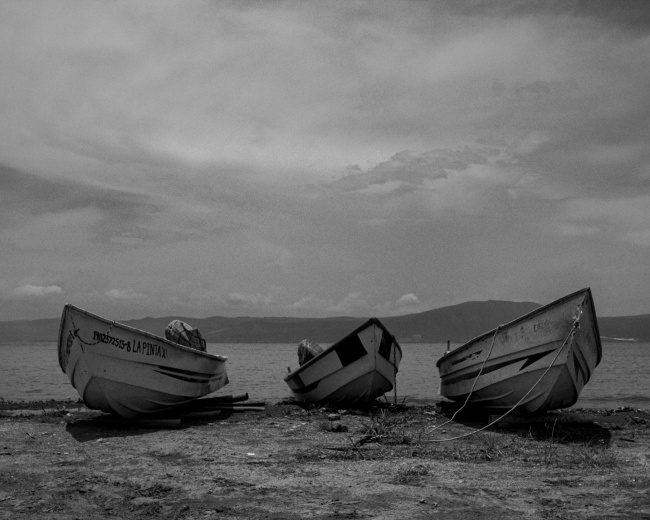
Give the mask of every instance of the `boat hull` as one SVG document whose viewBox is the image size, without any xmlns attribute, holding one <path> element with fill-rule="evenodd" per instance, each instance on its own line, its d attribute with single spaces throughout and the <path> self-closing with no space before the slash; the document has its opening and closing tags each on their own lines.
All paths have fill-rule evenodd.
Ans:
<svg viewBox="0 0 650 520">
<path fill-rule="evenodd" d="M 218 390 L 228 383 L 226 368 L 226 357 L 214 355 L 177 344 L 155 335 L 103 318 L 68 304 L 64 308 L 61 319 L 58 346 L 59 365 L 87 407 L 127 418 L 132 418 L 166 410 L 204 396 Z"/>
<path fill-rule="evenodd" d="M 441 381 L 440 395 L 452 400 L 498 412 L 509 410 L 516 406 L 516 412 L 523 414 L 537 414 L 574 405 L 601 359 L 602 350 L 591 290 L 587 288 L 573 293 L 482 335 L 443 356 L 437 363 Z"/>
<path fill-rule="evenodd" d="M 394 338 L 377 319 L 373 318 L 360 327 L 287 376 L 285 380 L 296 399 L 309 402 L 336 402 L 352 404 L 369 403 L 394 388 L 396 376 L 402 356 L 401 348 Z"/>
</svg>

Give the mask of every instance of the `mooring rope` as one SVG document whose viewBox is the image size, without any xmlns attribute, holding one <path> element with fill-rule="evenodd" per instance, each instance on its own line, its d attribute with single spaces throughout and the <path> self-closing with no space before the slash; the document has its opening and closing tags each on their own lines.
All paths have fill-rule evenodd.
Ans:
<svg viewBox="0 0 650 520">
<path fill-rule="evenodd" d="M 498 422 L 515 410 L 526 398 L 541 381 L 553 366 L 555 362 L 566 345 L 571 343 L 575 334 L 579 328 L 579 323 L 582 313 L 582 305 L 577 308 L 577 316 L 574 317 L 574 322 L 570 330 L 561 347 L 558 351 L 551 363 L 537 381 L 519 401 L 502 415 L 483 427 L 473 431 L 455 437 L 444 439 L 433 439 L 429 442 L 444 442 L 456 440 L 470 436 L 485 430 Z M 461 408 L 455 412 L 451 419 L 439 426 L 437 426 L 427 432 L 429 433 L 442 426 L 449 423 L 467 403 L 471 394 L 471 392 Z M 473 384 L 472 391 L 474 386 Z"/>
<path fill-rule="evenodd" d="M 478 379 L 482 373 L 486 363 L 490 357 L 494 346 L 496 335 L 503 325 L 498 325 L 493 335 L 489 351 L 481 366 L 479 372 L 475 378 L 472 386 L 463 404 L 452 416 L 448 421 L 440 425 L 435 426 L 425 433 L 429 434 L 439 428 L 444 426 L 455 419 L 456 415 L 465 408 L 469 401 L 472 394 L 477 383 Z"/>
<path fill-rule="evenodd" d="M 392 346 L 393 350 L 393 359 L 394 375 L 394 379 L 393 383 L 394 387 L 394 405 L 397 405 L 397 370 L 396 353 L 397 347 L 396 349 L 396 344 L 393 340 Z"/>
</svg>

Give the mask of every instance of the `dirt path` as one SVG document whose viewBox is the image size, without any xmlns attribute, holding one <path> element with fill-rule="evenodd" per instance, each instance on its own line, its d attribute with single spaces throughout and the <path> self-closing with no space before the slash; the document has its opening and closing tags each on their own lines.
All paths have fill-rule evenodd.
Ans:
<svg viewBox="0 0 650 520">
<path fill-rule="evenodd" d="M 313 519 L 346 518 L 408 519 L 523 518 L 547 519 L 650 518 L 650 412 L 635 410 L 565 412 L 540 421 L 494 429 L 451 442 L 437 441 L 472 431 L 486 418 L 466 417 L 440 427 L 451 414 L 440 407 L 378 407 L 366 411 L 306 410 L 292 402 L 267 405 L 264 412 L 250 411 L 206 419 L 185 420 L 179 425 L 125 423 L 73 403 L 0 403 L 0 518 L 86 519 L 93 518 L 145 518 L 214 519 L 242 518 Z"/>
</svg>

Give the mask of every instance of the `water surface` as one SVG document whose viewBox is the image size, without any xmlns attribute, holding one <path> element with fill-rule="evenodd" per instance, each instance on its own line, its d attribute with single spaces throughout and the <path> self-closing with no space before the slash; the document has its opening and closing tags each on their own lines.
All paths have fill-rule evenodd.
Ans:
<svg viewBox="0 0 650 520">
<path fill-rule="evenodd" d="M 599 408 L 612 408 L 623 406 L 648 409 L 650 405 L 650 386 L 647 379 L 650 374 L 650 343 L 630 342 L 603 342 L 603 359 L 595 371 L 591 381 L 584 388 L 576 407 Z M 13 400 L 78 399 L 78 395 L 58 366 L 56 342 L 37 342 L 33 343 L 0 343 L 0 399 Z M 250 399 L 275 401 L 290 397 L 291 393 L 283 379 L 287 372 L 287 367 L 298 368 L 296 344 L 208 344 L 208 352 L 228 356 L 228 371 L 230 383 L 215 395 L 248 392 Z M 436 362 L 446 350 L 446 343 L 430 344 L 408 344 L 402 344 L 403 356 L 397 380 L 397 397 L 413 403 L 429 403 L 439 401 L 439 378 Z M 392 401 L 394 392 L 387 396 Z"/>
</svg>

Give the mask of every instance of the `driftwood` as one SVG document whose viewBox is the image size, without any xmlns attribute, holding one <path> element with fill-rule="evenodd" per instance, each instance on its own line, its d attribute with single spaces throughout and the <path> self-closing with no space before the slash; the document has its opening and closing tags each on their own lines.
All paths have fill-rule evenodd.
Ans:
<svg viewBox="0 0 650 520">
<path fill-rule="evenodd" d="M 185 418 L 192 417 L 203 417 L 216 416 L 223 412 L 227 413 L 251 411 L 265 411 L 265 401 L 248 401 L 248 393 L 242 394 L 220 396 L 209 398 L 203 398 L 195 400 L 167 411 L 166 415 L 177 417 L 178 416 Z"/>
<path fill-rule="evenodd" d="M 266 407 L 262 406 L 249 406 L 245 405 L 239 406 L 227 406 L 223 405 L 225 406 L 214 407 L 215 410 L 219 410 L 236 412 L 253 411 L 264 411 Z"/>
<path fill-rule="evenodd" d="M 207 398 L 201 398 L 196 400 L 189 403 L 188 404 L 193 406 L 202 407 L 207 404 L 218 403 L 232 403 L 244 401 L 248 401 L 248 392 L 243 394 L 239 394 L 219 396 Z"/>
</svg>

